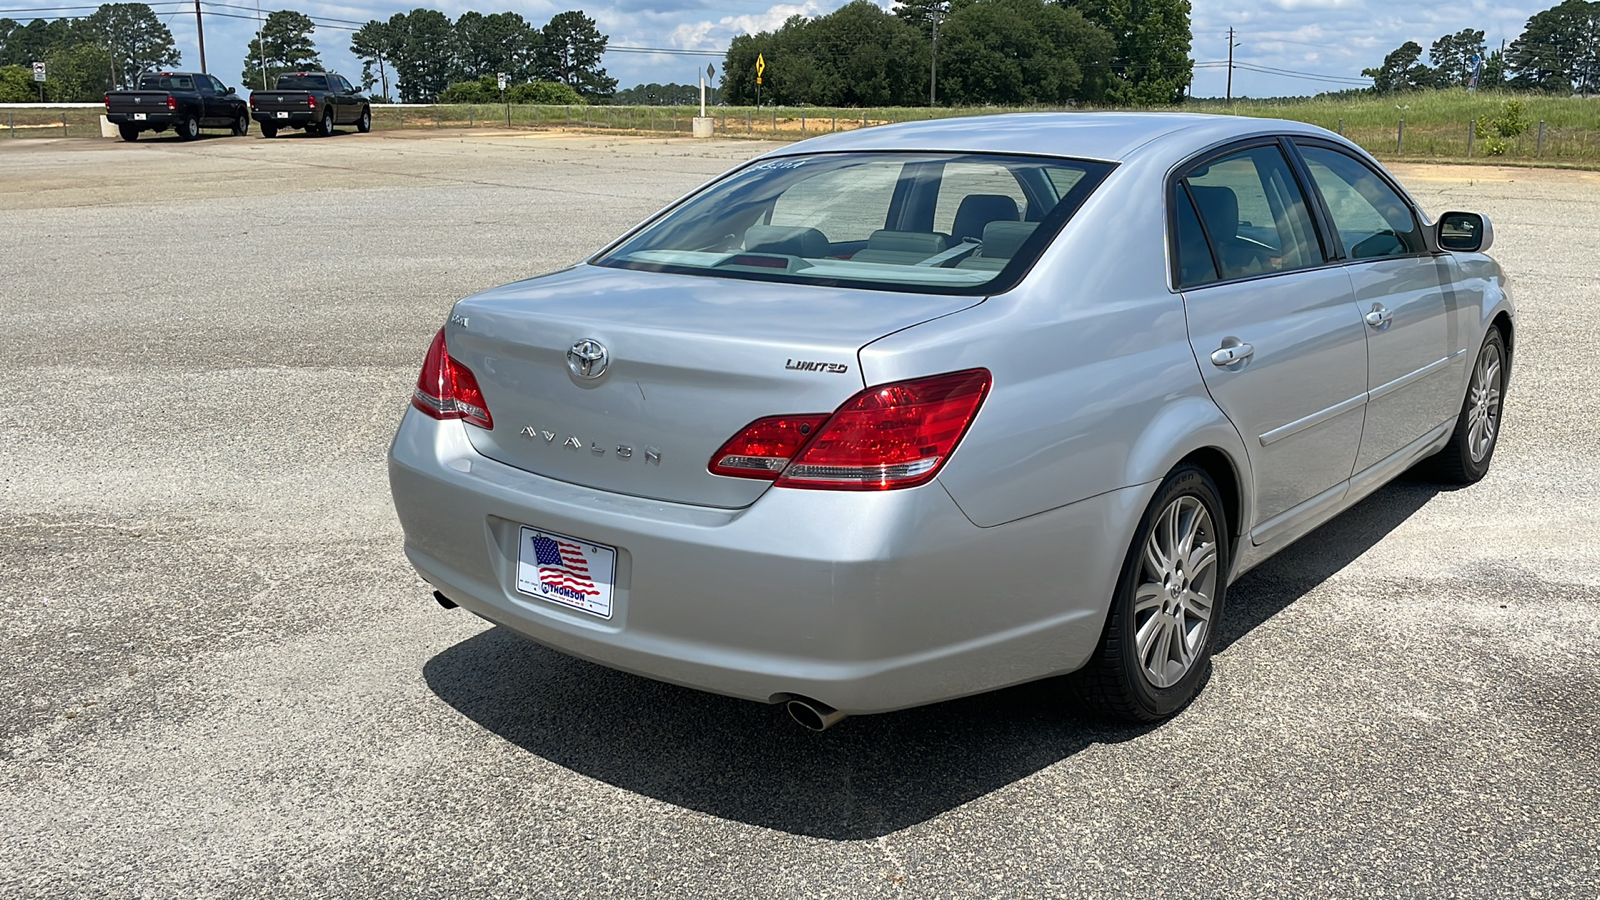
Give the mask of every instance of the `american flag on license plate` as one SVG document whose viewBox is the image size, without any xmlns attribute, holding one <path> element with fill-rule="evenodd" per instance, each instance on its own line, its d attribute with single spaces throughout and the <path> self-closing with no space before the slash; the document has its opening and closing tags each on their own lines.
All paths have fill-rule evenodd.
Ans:
<svg viewBox="0 0 1600 900">
<path fill-rule="evenodd" d="M 584 555 L 576 544 L 541 535 L 533 538 L 533 542 L 540 583 L 586 595 L 599 596 L 600 592 L 590 577 Z"/>
</svg>

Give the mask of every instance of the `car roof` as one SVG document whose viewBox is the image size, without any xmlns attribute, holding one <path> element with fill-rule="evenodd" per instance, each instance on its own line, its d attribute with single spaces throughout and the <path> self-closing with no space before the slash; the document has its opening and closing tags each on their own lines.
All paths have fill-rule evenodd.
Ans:
<svg viewBox="0 0 1600 900">
<path fill-rule="evenodd" d="M 1118 162 L 1127 161 L 1145 149 L 1159 146 L 1194 149 L 1237 138 L 1263 134 L 1300 134 L 1330 137 L 1335 135 L 1319 127 L 1279 119 L 1183 113 L 1071 112 L 1063 113 L 1030 113 L 948 118 L 854 129 L 797 143 L 766 154 L 770 157 L 819 152 L 878 151 L 906 151 L 1024 153 Z"/>
</svg>

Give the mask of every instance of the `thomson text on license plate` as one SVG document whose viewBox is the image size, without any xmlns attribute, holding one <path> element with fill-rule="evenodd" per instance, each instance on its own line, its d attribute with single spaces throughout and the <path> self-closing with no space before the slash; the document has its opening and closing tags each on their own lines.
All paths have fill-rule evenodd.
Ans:
<svg viewBox="0 0 1600 900">
<path fill-rule="evenodd" d="M 520 526 L 516 586 L 518 591 L 604 618 L 611 618 L 617 551 L 612 547 L 526 526 Z"/>
</svg>

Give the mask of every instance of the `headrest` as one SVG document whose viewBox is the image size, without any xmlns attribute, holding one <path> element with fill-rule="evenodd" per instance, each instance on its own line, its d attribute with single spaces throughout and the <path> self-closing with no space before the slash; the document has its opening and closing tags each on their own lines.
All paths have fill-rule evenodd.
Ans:
<svg viewBox="0 0 1600 900">
<path fill-rule="evenodd" d="M 1038 227 L 1038 223 L 1028 222 L 992 222 L 985 226 L 983 233 L 981 255 L 985 258 L 1011 259 L 1027 239 Z"/>
<path fill-rule="evenodd" d="M 936 255 L 946 249 L 946 241 L 942 235 L 924 232 L 912 232 L 879 230 L 872 233 L 867 240 L 867 249 L 874 250 L 924 254 L 928 256 Z"/>
<path fill-rule="evenodd" d="M 760 252 L 810 258 L 826 257 L 829 253 L 830 245 L 823 233 L 814 228 L 795 226 L 754 225 L 748 228 L 745 235 L 745 251 Z"/>
<path fill-rule="evenodd" d="M 994 221 L 1016 221 L 1020 218 L 1016 201 L 1004 195 L 986 194 L 971 194 L 962 199 L 952 225 L 952 237 L 956 242 L 968 237 L 979 238 L 985 225 Z"/>
<path fill-rule="evenodd" d="M 1189 188 L 1208 232 L 1213 241 L 1230 240 L 1238 235 L 1239 211 L 1237 196 L 1232 189 L 1224 186 L 1201 186 L 1190 184 Z"/>
</svg>

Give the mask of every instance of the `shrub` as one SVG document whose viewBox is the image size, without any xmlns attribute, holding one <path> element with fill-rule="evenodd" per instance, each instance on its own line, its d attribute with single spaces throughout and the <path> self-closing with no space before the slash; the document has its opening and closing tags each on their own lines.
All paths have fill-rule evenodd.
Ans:
<svg viewBox="0 0 1600 900">
<path fill-rule="evenodd" d="M 580 105 L 588 102 L 571 87 L 557 82 L 531 82 L 507 88 L 507 97 L 509 102 L 523 104 L 562 105 Z"/>
<path fill-rule="evenodd" d="M 1506 139 L 1515 137 L 1527 131 L 1529 124 L 1520 101 L 1510 100 L 1503 104 L 1500 115 L 1495 117 L 1484 115 L 1475 119 L 1475 128 L 1477 135 L 1483 142 L 1483 153 L 1489 156 L 1498 156 L 1506 153 L 1509 146 Z"/>
</svg>

